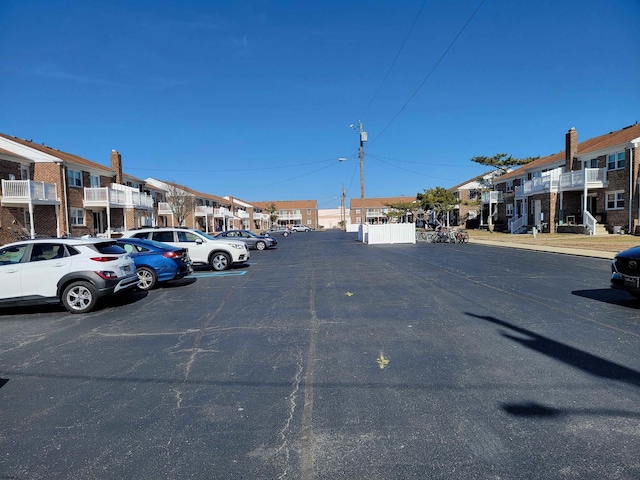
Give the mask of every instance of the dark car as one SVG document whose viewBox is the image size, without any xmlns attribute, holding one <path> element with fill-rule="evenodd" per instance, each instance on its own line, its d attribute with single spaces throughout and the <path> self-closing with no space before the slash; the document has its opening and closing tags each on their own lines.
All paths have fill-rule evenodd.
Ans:
<svg viewBox="0 0 640 480">
<path fill-rule="evenodd" d="M 131 254 L 139 280 L 138 289 L 147 290 L 154 288 L 157 283 L 180 279 L 193 272 L 192 263 L 186 248 L 175 247 L 157 241 L 132 238 L 120 238 L 115 241 L 126 251 Z"/>
<path fill-rule="evenodd" d="M 273 237 L 265 235 L 260 235 L 248 230 L 229 230 L 216 234 L 214 238 L 221 238 L 237 240 L 245 242 L 248 248 L 259 250 L 264 250 L 277 245 L 277 240 Z"/>
<path fill-rule="evenodd" d="M 612 269 L 611 284 L 612 288 L 624 290 L 628 292 L 637 298 L 640 298 L 640 245 L 621 252 L 616 255 L 612 262 L 611 269 Z"/>
</svg>

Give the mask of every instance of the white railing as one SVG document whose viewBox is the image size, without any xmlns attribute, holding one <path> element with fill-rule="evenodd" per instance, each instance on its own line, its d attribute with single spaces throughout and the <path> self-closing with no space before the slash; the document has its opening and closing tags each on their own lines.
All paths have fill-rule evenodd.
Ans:
<svg viewBox="0 0 640 480">
<path fill-rule="evenodd" d="M 525 225 L 525 217 L 524 215 L 517 218 L 513 219 L 510 220 L 509 225 L 510 233 L 513 234 Z"/>
<path fill-rule="evenodd" d="M 2 180 L 2 195 L 4 199 L 23 200 L 27 202 L 32 201 L 49 201 L 54 202 L 59 201 L 57 193 L 57 185 L 52 183 L 48 183 L 29 180 Z"/>
<path fill-rule="evenodd" d="M 85 206 L 105 206 L 112 205 L 138 207 L 153 208 L 153 198 L 149 195 L 138 191 L 134 189 L 125 189 L 106 187 L 84 187 L 84 198 Z"/>
<path fill-rule="evenodd" d="M 503 203 L 503 192 L 501 191 L 490 191 L 488 192 L 483 192 L 481 198 L 481 200 L 483 204 L 494 203 Z"/>
<path fill-rule="evenodd" d="M 214 208 L 211 206 L 196 206 L 195 211 L 196 216 L 213 216 L 214 212 Z"/>
<path fill-rule="evenodd" d="M 278 219 L 281 220 L 301 220 L 302 218 L 302 214 L 300 213 L 292 213 L 286 212 L 284 213 L 278 213 Z"/>
<path fill-rule="evenodd" d="M 173 212 L 168 202 L 159 202 L 158 205 L 158 215 L 169 215 L 173 214 Z"/>
<path fill-rule="evenodd" d="M 243 210 L 237 210 L 235 213 L 236 216 L 242 219 L 248 219 L 249 217 L 249 213 Z"/>
<path fill-rule="evenodd" d="M 524 186 L 516 186 L 514 187 L 515 195 L 515 199 L 518 200 L 523 199 L 524 197 Z"/>
<path fill-rule="evenodd" d="M 607 185 L 607 172 L 605 168 L 588 168 L 584 170 L 579 170 L 563 173 L 560 177 L 560 186 L 563 190 L 584 188 L 585 182 L 585 176 L 586 178 L 587 186 L 596 187 L 602 187 Z"/>
<path fill-rule="evenodd" d="M 232 218 L 233 216 L 228 208 L 224 207 L 214 208 L 214 217 L 221 218 Z"/>
<path fill-rule="evenodd" d="M 584 225 L 586 226 L 590 235 L 594 235 L 595 233 L 597 221 L 596 220 L 591 214 L 590 212 L 586 211 L 584 211 L 583 220 Z"/>
</svg>

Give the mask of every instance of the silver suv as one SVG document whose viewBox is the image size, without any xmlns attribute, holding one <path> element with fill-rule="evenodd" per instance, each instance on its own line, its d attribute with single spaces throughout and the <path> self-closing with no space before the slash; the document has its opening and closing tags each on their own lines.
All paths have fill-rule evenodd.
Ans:
<svg viewBox="0 0 640 480">
<path fill-rule="evenodd" d="M 125 231 L 122 237 L 148 239 L 187 249 L 190 257 L 194 264 L 209 265 L 213 270 L 220 271 L 227 270 L 234 264 L 246 263 L 250 257 L 246 244 L 240 241 L 221 239 L 216 239 L 203 232 L 193 229 L 173 227 L 162 227 L 158 228 L 147 228 Z"/>
</svg>

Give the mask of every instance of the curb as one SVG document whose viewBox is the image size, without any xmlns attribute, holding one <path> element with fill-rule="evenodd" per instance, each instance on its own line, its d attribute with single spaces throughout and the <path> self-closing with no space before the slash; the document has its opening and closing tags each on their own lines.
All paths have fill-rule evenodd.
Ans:
<svg viewBox="0 0 640 480">
<path fill-rule="evenodd" d="M 470 238 L 469 243 L 471 243 L 508 248 L 515 248 L 553 253 L 563 254 L 596 258 L 609 259 L 613 259 L 617 253 L 613 252 L 561 247 L 545 246 L 540 246 L 529 244 L 519 244 L 504 242 L 485 240 L 479 240 Z"/>
</svg>

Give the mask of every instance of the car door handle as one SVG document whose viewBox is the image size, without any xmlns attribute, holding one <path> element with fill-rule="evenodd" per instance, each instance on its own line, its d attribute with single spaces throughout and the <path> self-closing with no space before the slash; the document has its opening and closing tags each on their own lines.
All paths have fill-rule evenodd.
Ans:
<svg viewBox="0 0 640 480">
<path fill-rule="evenodd" d="M 7 270 L 4 272 L 9 274 L 19 272 L 19 269 L 14 269 L 16 270 Z"/>
</svg>

